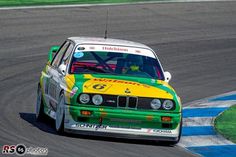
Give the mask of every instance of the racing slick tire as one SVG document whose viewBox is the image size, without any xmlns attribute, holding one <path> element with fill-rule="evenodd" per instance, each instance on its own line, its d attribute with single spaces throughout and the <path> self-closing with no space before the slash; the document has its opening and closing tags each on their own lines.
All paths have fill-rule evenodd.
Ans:
<svg viewBox="0 0 236 157">
<path fill-rule="evenodd" d="M 36 121 L 41 121 L 41 122 L 45 120 L 47 117 L 45 113 L 44 112 L 44 106 L 42 98 L 42 92 L 40 86 L 38 86 L 37 94 L 36 109 Z"/>
<path fill-rule="evenodd" d="M 55 124 L 55 128 L 58 134 L 63 134 L 64 132 L 64 111 L 65 99 L 63 94 L 61 94 L 59 98 L 58 104 L 56 108 L 56 115 Z"/>
</svg>

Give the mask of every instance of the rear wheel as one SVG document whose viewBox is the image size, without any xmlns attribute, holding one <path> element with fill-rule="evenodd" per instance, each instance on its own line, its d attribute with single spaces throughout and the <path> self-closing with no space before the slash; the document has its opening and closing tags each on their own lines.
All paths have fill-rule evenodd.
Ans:
<svg viewBox="0 0 236 157">
<path fill-rule="evenodd" d="M 44 121 L 46 118 L 46 114 L 44 112 L 44 106 L 42 98 L 42 92 L 40 86 L 39 86 L 37 91 L 37 95 L 36 110 L 36 120 L 39 121 Z"/>
<path fill-rule="evenodd" d="M 64 132 L 64 111 L 65 99 L 63 94 L 61 94 L 57 105 L 56 112 L 55 128 L 58 133 L 61 134 Z"/>
</svg>

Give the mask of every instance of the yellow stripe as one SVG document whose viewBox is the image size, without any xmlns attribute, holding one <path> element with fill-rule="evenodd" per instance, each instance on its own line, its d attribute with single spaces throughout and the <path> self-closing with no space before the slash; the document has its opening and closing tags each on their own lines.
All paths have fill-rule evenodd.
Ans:
<svg viewBox="0 0 236 157">
<path fill-rule="evenodd" d="M 67 91 L 65 93 L 66 101 L 69 105 L 70 103 L 70 93 L 74 85 L 75 81 L 75 76 L 73 75 L 66 75 L 65 78 L 66 85 L 67 87 Z"/>
<path fill-rule="evenodd" d="M 136 82 L 120 80 L 111 79 L 95 78 L 85 82 L 83 86 L 83 92 L 88 93 L 106 94 L 115 95 L 123 95 L 132 96 L 145 97 L 160 98 L 173 99 L 173 97 L 171 94 L 164 90 L 154 87 Z"/>
<path fill-rule="evenodd" d="M 90 79 L 95 78 L 90 74 L 84 74 L 84 79 Z"/>
</svg>

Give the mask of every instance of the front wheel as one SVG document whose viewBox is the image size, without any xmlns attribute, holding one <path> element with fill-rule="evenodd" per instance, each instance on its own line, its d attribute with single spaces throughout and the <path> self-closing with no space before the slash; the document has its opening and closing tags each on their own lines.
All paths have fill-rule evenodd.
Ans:
<svg viewBox="0 0 236 157">
<path fill-rule="evenodd" d="M 60 134 L 62 134 L 64 131 L 64 111 L 65 99 L 63 94 L 61 94 L 56 108 L 56 114 L 55 127 L 56 131 Z"/>
<path fill-rule="evenodd" d="M 36 121 L 44 121 L 46 118 L 46 114 L 44 112 L 44 106 L 42 98 L 42 92 L 40 86 L 39 86 L 37 91 L 37 95 L 36 110 Z"/>
</svg>

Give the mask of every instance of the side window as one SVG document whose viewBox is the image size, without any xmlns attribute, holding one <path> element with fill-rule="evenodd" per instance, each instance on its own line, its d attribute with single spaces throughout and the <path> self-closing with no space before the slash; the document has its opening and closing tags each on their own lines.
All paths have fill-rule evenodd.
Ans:
<svg viewBox="0 0 236 157">
<path fill-rule="evenodd" d="M 57 53 L 52 62 L 52 66 L 54 67 L 58 67 L 60 63 L 63 56 L 63 55 L 67 49 L 68 45 L 69 47 L 70 42 L 66 41 L 61 47 L 59 51 Z"/>
<path fill-rule="evenodd" d="M 74 47 L 74 45 L 72 44 L 70 44 L 66 51 L 66 53 L 65 53 L 62 61 L 61 62 L 63 61 L 66 65 L 70 62 L 69 61 L 70 55 Z"/>
</svg>

